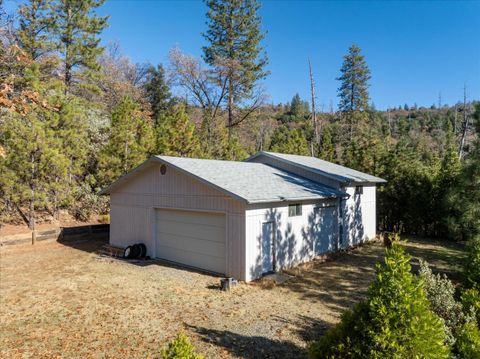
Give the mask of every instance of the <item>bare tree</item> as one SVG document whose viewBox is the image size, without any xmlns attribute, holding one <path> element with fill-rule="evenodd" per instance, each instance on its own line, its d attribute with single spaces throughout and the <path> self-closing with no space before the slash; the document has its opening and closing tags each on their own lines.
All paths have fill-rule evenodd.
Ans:
<svg viewBox="0 0 480 359">
<path fill-rule="evenodd" d="M 311 64 L 310 59 L 308 61 L 309 65 L 310 85 L 311 93 L 311 97 L 312 119 L 312 124 L 314 131 L 314 141 L 317 148 L 320 146 L 320 138 L 319 127 L 317 121 L 316 110 L 315 99 L 316 101 L 315 92 L 315 87 Z M 312 146 L 311 151 L 311 155 L 313 156 L 314 155 L 313 146 Z"/>
<path fill-rule="evenodd" d="M 466 139 L 469 127 L 469 109 L 467 105 L 467 89 L 466 85 L 464 85 L 463 106 L 463 120 L 461 128 L 461 133 L 459 149 L 458 153 L 460 161 L 461 160 L 462 160 L 464 154 Z"/>
</svg>

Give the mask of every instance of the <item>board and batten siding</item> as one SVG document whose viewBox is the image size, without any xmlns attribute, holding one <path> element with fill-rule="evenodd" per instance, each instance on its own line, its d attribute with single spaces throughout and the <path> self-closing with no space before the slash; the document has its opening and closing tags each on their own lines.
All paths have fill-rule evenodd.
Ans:
<svg viewBox="0 0 480 359">
<path fill-rule="evenodd" d="M 274 222 L 274 239 L 276 247 L 276 270 L 285 269 L 310 260 L 320 253 L 315 253 L 314 246 L 315 240 L 318 236 L 319 227 L 322 226 L 315 211 L 316 207 L 334 207 L 334 225 L 329 236 L 330 244 L 325 245 L 323 253 L 334 251 L 339 242 L 338 219 L 338 200 L 321 200 L 313 202 L 294 202 L 302 204 L 302 216 L 288 217 L 288 205 L 293 203 L 278 203 L 255 205 L 247 205 L 246 214 L 246 275 L 247 281 L 262 277 L 262 224 L 266 222 Z"/>
<path fill-rule="evenodd" d="M 363 187 L 363 194 L 355 194 L 355 186 L 343 188 L 343 190 L 351 196 L 346 200 L 342 200 L 343 233 L 342 244 L 342 248 L 347 248 L 368 240 L 374 239 L 376 235 L 376 185 L 367 185 Z"/>
<path fill-rule="evenodd" d="M 160 163 L 152 163 L 151 165 L 139 172 L 134 174 L 124 183 L 115 188 L 110 194 L 111 202 L 110 244 L 123 247 L 141 242 L 147 246 L 147 255 L 155 257 L 155 210 L 160 208 L 196 211 L 210 211 L 226 214 L 226 275 L 245 280 L 245 204 L 175 169 L 167 164 L 167 170 L 165 176 L 160 173 Z"/>
</svg>

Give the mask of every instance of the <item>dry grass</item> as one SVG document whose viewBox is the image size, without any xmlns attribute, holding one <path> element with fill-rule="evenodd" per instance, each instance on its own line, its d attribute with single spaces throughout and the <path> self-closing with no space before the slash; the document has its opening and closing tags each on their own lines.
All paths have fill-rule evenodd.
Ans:
<svg viewBox="0 0 480 359">
<path fill-rule="evenodd" d="M 102 358 L 135 358 L 158 357 L 159 349 L 179 331 L 183 331 L 192 338 L 195 346 L 208 358 L 227 358 L 302 357 L 307 342 L 316 338 L 337 321 L 342 311 L 363 297 L 374 274 L 374 264 L 383 257 L 383 248 L 378 244 L 367 245 L 345 254 L 335 255 L 329 262 L 316 261 L 297 270 L 293 279 L 282 285 L 273 285 L 264 283 L 240 284 L 230 293 L 218 290 L 219 278 L 150 262 L 147 266 L 98 256 L 95 251 L 105 243 L 97 241 L 64 244 L 52 242 L 0 248 L 0 357 L 10 358 L 25 357 L 44 358 L 63 357 Z M 411 242 L 407 247 L 417 256 L 426 256 L 432 264 L 444 271 L 451 270 L 452 256 L 463 256 L 461 249 L 433 243 Z"/>
</svg>

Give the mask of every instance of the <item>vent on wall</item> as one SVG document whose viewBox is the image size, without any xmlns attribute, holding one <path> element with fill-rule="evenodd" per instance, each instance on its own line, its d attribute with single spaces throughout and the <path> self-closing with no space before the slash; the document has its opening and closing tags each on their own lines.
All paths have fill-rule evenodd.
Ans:
<svg viewBox="0 0 480 359">
<path fill-rule="evenodd" d="M 167 168 L 166 165 L 162 164 L 160 168 L 160 171 L 161 175 L 165 175 L 166 173 Z"/>
</svg>

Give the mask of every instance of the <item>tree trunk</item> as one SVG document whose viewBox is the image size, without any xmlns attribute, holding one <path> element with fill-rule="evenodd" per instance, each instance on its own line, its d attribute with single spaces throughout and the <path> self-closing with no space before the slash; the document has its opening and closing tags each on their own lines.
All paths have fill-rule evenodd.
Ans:
<svg viewBox="0 0 480 359">
<path fill-rule="evenodd" d="M 467 101 L 466 90 L 466 86 L 464 86 L 464 92 L 463 111 L 463 115 L 462 132 L 459 149 L 459 160 L 462 160 L 462 158 L 464 154 L 464 148 L 468 129 L 469 123 L 469 118 L 467 112 Z"/>
<path fill-rule="evenodd" d="M 309 66 L 310 80 L 311 88 L 312 110 L 312 124 L 314 131 L 314 140 L 317 147 L 317 150 L 320 146 L 320 135 L 318 126 L 317 121 L 316 113 L 315 96 L 315 87 L 312 70 L 311 64 L 309 59 Z M 311 154 L 313 157 L 314 155 L 314 150 L 312 145 Z"/>
<path fill-rule="evenodd" d="M 35 244 L 36 239 L 35 218 L 35 197 L 36 193 L 35 178 L 36 174 L 35 167 L 35 156 L 33 153 L 31 156 L 31 195 L 30 201 L 29 216 L 29 228 L 31 229 L 32 233 L 32 245 Z"/>
</svg>

